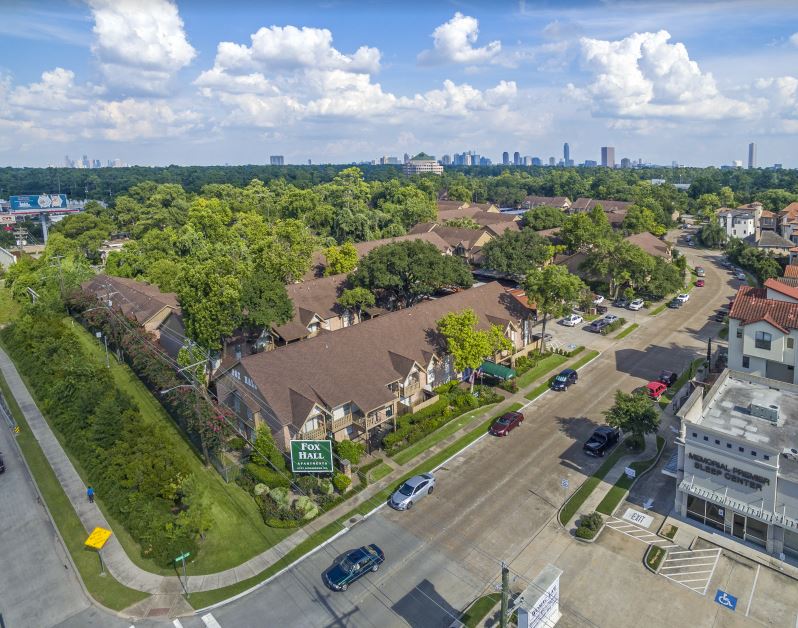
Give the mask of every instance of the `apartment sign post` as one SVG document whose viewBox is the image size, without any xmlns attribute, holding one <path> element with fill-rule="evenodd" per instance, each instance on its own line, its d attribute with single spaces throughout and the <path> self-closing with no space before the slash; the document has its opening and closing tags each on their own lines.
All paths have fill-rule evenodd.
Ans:
<svg viewBox="0 0 798 628">
<path fill-rule="evenodd" d="M 291 460 L 292 472 L 297 473 L 303 472 L 316 473 L 331 473 L 335 470 L 333 466 L 332 443 L 330 440 L 291 440 Z"/>
</svg>

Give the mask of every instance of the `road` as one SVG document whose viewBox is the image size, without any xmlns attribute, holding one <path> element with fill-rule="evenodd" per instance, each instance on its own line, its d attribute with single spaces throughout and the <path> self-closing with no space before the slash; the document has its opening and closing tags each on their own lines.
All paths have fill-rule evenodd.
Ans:
<svg viewBox="0 0 798 628">
<path fill-rule="evenodd" d="M 266 617 L 277 626 L 392 626 L 447 627 L 470 600 L 491 589 L 498 580 L 501 560 L 511 563 L 534 548 L 536 559 L 522 561 L 531 567 L 546 563 L 546 554 L 574 542 L 552 522 L 566 496 L 560 481 L 566 479 L 575 488 L 600 465 L 600 461 L 583 456 L 581 444 L 602 420 L 602 411 L 611 406 L 615 389 L 630 391 L 656 377 L 661 369 L 680 370 L 705 353 L 707 337 L 714 336 L 720 324 L 711 321 L 711 314 L 733 294 L 739 284 L 713 262 L 712 252 L 687 251 L 691 263 L 705 266 L 707 288 L 696 288 L 685 307 L 653 317 L 638 313 L 639 329 L 619 342 L 601 338 L 606 351 L 583 371 L 578 385 L 563 393 L 548 393 L 525 409 L 525 423 L 507 438 L 484 438 L 439 470 L 437 490 L 409 512 L 397 512 L 385 508 L 259 590 L 233 604 L 212 611 L 221 626 L 250 626 Z M 338 555 L 367 543 L 378 543 L 386 552 L 386 561 L 379 572 L 365 576 L 345 593 L 329 592 L 320 577 Z M 590 606 L 580 611 L 577 607 L 564 608 L 564 625 L 586 625 Z M 588 347 L 593 336 L 583 331 Z"/>
</svg>

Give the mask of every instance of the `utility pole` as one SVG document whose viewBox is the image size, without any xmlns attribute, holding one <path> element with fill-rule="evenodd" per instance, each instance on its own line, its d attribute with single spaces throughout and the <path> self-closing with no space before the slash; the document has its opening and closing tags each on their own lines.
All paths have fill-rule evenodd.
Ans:
<svg viewBox="0 0 798 628">
<path fill-rule="evenodd" d="M 507 628 L 508 624 L 509 589 L 509 568 L 503 560 L 501 564 L 502 574 L 501 607 L 500 616 L 500 628 Z"/>
</svg>

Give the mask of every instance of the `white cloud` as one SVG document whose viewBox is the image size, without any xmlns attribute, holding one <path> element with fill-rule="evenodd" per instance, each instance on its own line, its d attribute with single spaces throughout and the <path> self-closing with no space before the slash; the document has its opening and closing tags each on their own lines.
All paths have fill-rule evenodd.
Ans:
<svg viewBox="0 0 798 628">
<path fill-rule="evenodd" d="M 142 92 L 159 93 L 165 92 L 173 75 L 192 61 L 196 52 L 187 39 L 176 5 L 168 0 L 88 0 L 95 20 L 94 31 L 96 39 L 91 49 L 98 60 L 105 80 L 111 85 L 123 88 L 131 88 Z"/>
<path fill-rule="evenodd" d="M 790 37 L 790 41 L 793 45 L 798 46 L 798 32 L 796 32 Z"/>
<path fill-rule="evenodd" d="M 446 63 L 458 63 L 473 64 L 489 62 L 496 59 L 501 52 L 501 42 L 497 40 L 489 43 L 482 47 L 475 47 L 479 31 L 479 24 L 476 18 L 456 12 L 452 19 L 436 28 L 432 33 L 434 49 L 422 51 L 418 56 L 418 61 L 425 64 Z"/>
<path fill-rule="evenodd" d="M 711 73 L 703 72 L 695 61 L 691 60 L 685 46 L 681 43 L 671 44 L 669 32 L 663 30 L 658 32 L 635 33 L 621 40 L 611 41 L 586 38 L 580 39 L 583 60 L 588 70 L 593 73 L 594 81 L 582 89 L 569 85 L 571 94 L 593 104 L 593 115 L 638 118 L 644 117 L 696 119 L 721 119 L 748 118 L 755 114 L 755 108 L 745 101 L 729 98 L 720 92 Z"/>
</svg>

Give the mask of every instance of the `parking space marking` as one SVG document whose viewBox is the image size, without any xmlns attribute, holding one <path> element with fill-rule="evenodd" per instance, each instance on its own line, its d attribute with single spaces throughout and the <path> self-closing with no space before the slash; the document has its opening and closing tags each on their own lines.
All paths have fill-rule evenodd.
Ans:
<svg viewBox="0 0 798 628">
<path fill-rule="evenodd" d="M 680 550 L 668 553 L 659 571 L 661 576 L 705 596 L 708 587 L 717 565 L 722 550 L 718 548 L 707 550 Z M 692 583 L 700 583 L 696 585 Z"/>
<path fill-rule="evenodd" d="M 221 626 L 211 613 L 206 613 L 208 614 L 202 616 L 201 619 L 207 628 L 221 628 Z"/>
<path fill-rule="evenodd" d="M 758 564 L 753 582 L 751 591 L 746 609 L 745 616 L 749 616 L 751 605 L 754 595 L 761 566 L 762 565 Z M 798 618 L 795 623 L 798 625 Z"/>
<path fill-rule="evenodd" d="M 667 539 L 662 538 L 652 532 L 633 523 L 612 517 L 606 525 L 610 528 L 616 531 L 638 540 L 648 545 L 656 545 L 664 549 L 679 547 Z"/>
</svg>

